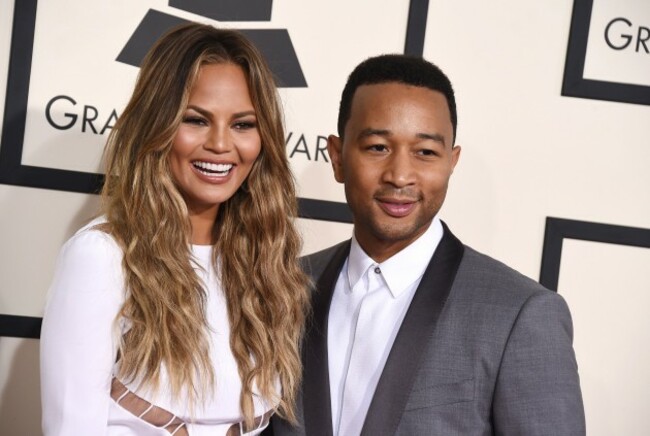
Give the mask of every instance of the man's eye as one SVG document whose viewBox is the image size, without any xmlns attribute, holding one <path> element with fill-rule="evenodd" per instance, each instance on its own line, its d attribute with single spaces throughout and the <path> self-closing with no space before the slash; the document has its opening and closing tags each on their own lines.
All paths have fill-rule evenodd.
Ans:
<svg viewBox="0 0 650 436">
<path fill-rule="evenodd" d="M 368 150 L 378 152 L 384 152 L 388 150 L 386 146 L 382 144 L 375 144 L 368 147 Z"/>
<path fill-rule="evenodd" d="M 437 154 L 434 150 L 428 149 L 421 149 L 423 150 L 419 150 L 418 153 L 419 154 L 423 156 L 436 156 Z"/>
</svg>

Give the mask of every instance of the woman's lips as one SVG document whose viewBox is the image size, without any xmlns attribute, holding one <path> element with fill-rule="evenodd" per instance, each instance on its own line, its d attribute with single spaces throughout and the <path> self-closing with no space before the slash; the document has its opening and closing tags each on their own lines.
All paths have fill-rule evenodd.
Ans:
<svg viewBox="0 0 650 436">
<path fill-rule="evenodd" d="M 202 180 L 208 183 L 213 184 L 221 184 L 225 183 L 230 180 L 233 174 L 235 169 L 234 165 L 229 168 L 226 172 L 218 173 L 213 173 L 211 174 L 203 170 L 192 164 L 190 166 L 193 172 Z"/>
</svg>

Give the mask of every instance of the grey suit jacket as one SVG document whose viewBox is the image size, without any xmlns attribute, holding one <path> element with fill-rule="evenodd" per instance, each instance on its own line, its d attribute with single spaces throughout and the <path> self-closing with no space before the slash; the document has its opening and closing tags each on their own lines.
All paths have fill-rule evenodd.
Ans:
<svg viewBox="0 0 650 436">
<path fill-rule="evenodd" d="M 444 235 L 426 270 L 398 333 L 379 381 L 363 426 L 363 435 L 575 435 L 585 434 L 584 414 L 576 362 L 572 346 L 572 325 L 569 310 L 561 297 L 504 265 L 465 246 L 444 225 Z M 274 436 L 332 435 L 328 370 L 327 325 L 329 306 L 334 286 L 349 251 L 350 240 L 304 258 L 306 269 L 314 281 L 313 314 L 307 329 L 303 351 L 304 378 L 298 406 L 299 425 L 294 427 L 278 418 L 273 418 L 272 429 Z"/>
</svg>

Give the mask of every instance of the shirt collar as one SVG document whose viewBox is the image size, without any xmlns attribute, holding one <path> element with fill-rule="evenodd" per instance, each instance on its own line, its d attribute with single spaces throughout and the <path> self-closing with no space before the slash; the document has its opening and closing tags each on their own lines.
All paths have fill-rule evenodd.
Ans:
<svg viewBox="0 0 650 436">
<path fill-rule="evenodd" d="M 392 296 L 396 298 L 404 292 L 409 286 L 422 277 L 443 235 L 443 228 L 437 215 L 429 227 L 421 236 L 399 252 L 383 262 L 378 264 L 364 252 L 353 235 L 350 252 L 348 259 L 347 272 L 350 289 L 353 289 L 355 285 L 372 265 L 378 265 L 385 282 Z"/>
</svg>

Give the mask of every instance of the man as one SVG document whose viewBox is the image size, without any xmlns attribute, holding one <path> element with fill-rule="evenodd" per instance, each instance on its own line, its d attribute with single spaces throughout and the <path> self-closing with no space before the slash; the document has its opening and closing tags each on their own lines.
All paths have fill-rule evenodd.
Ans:
<svg viewBox="0 0 650 436">
<path fill-rule="evenodd" d="M 354 221 L 354 237 L 347 241 L 305 258 L 305 264 L 315 283 L 312 321 L 308 326 L 303 349 L 304 379 L 298 406 L 300 425 L 295 427 L 276 419 L 273 425 L 275 435 L 539 435 L 579 435 L 585 432 L 584 415 L 576 363 L 572 345 L 572 328 L 569 310 L 561 297 L 502 264 L 463 245 L 437 216 L 445 197 L 450 177 L 459 158 L 460 147 L 454 144 L 456 132 L 456 110 L 453 90 L 447 77 L 437 67 L 421 59 L 397 55 L 385 55 L 366 60 L 351 73 L 341 99 L 337 136 L 329 136 L 328 148 L 336 180 L 343 184 Z"/>
</svg>

